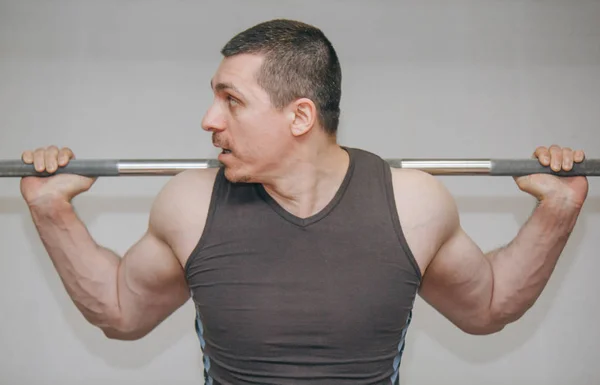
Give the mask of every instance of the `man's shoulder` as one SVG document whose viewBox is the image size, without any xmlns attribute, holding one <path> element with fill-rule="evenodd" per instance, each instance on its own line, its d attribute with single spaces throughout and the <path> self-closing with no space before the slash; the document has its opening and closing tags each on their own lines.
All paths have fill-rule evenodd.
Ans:
<svg viewBox="0 0 600 385">
<path fill-rule="evenodd" d="M 391 177 L 395 194 L 406 195 L 404 194 L 417 195 L 424 194 L 424 199 L 446 199 L 450 196 L 448 191 L 441 181 L 433 175 L 421 170 L 415 169 L 404 169 L 393 165 L 389 160 L 376 153 L 366 149 L 355 147 L 342 147 L 351 153 L 356 157 L 386 164 L 386 167 L 390 168 L 391 172 Z"/>
<path fill-rule="evenodd" d="M 438 178 L 421 170 L 409 169 L 392 169 L 392 177 L 396 207 L 404 236 L 423 274 L 436 252 L 459 224 L 458 211 L 454 199 L 448 190 Z"/>
<path fill-rule="evenodd" d="M 152 233 L 169 245 L 173 250 L 183 266 L 195 246 L 203 231 L 209 210 L 213 188 L 218 169 L 198 169 L 184 171 L 172 177 L 163 187 L 155 199 L 150 212 L 149 227 Z"/>
<path fill-rule="evenodd" d="M 443 238 L 457 226 L 459 221 L 458 209 L 454 198 L 446 186 L 435 176 L 423 171 L 414 169 L 392 169 L 392 180 L 394 191 L 394 197 L 399 217 L 404 221 L 403 227 L 427 229 L 430 233 Z"/>
<path fill-rule="evenodd" d="M 398 166 L 391 160 L 369 150 L 355 147 L 343 147 L 353 155 L 355 159 L 366 161 L 378 167 L 382 164 L 391 170 L 391 181 L 393 185 L 394 193 L 395 197 L 404 197 L 411 196 L 411 200 L 415 198 L 422 200 L 432 199 L 436 201 L 440 199 L 447 200 L 450 196 L 449 192 L 440 180 L 433 175 L 421 170 L 415 169 L 404 169 Z"/>
<path fill-rule="evenodd" d="M 188 215 L 202 215 L 207 212 L 212 194 L 213 188 L 219 169 L 194 169 L 181 172 L 168 180 L 156 197 L 152 206 L 151 215 L 157 217 L 160 221 L 175 217 L 184 218 Z"/>
<path fill-rule="evenodd" d="M 433 175 L 418 169 L 414 169 L 395 167 L 390 166 L 392 175 L 392 181 L 396 184 L 401 184 L 405 188 L 409 187 L 411 188 L 418 189 L 437 190 L 444 187 L 442 183 Z"/>
<path fill-rule="evenodd" d="M 450 210 L 455 210 L 455 201 L 447 187 L 437 178 L 433 175 L 421 170 L 413 169 L 391 168 L 392 182 L 397 203 L 404 203 L 412 208 L 414 206 L 415 210 L 434 210 L 439 213 L 439 209 Z"/>
<path fill-rule="evenodd" d="M 192 169 L 181 172 L 170 178 L 157 195 L 157 202 L 164 200 L 170 200 L 178 198 L 185 198 L 191 196 L 189 195 L 198 197 L 211 192 L 219 169 L 213 168 L 207 169 Z"/>
</svg>

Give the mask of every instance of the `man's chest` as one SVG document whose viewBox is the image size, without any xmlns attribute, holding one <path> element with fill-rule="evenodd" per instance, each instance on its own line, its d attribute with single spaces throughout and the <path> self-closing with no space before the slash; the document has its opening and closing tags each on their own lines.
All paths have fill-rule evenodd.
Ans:
<svg viewBox="0 0 600 385">
<path fill-rule="evenodd" d="M 259 242 L 250 242 L 245 236 L 232 236 L 220 241 L 207 242 L 193 255 L 187 270 L 187 279 L 204 328 L 208 338 L 213 338 L 217 345 L 235 345 L 237 351 L 246 351 L 250 354 L 284 354 L 286 346 L 306 347 L 326 345 L 330 348 L 342 351 L 362 344 L 369 347 L 372 338 L 380 338 L 384 341 L 395 341 L 412 306 L 418 285 L 411 267 L 402 256 L 400 248 L 344 238 L 343 242 L 333 235 L 324 239 L 283 238 L 277 237 Z"/>
</svg>

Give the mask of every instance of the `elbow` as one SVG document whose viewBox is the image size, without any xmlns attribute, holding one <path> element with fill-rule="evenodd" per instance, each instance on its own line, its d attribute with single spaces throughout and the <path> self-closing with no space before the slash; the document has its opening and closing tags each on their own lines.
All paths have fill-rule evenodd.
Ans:
<svg viewBox="0 0 600 385">
<path fill-rule="evenodd" d="M 99 327 L 107 338 L 112 340 L 129 341 L 133 341 L 141 339 L 146 336 L 148 332 L 132 328 L 114 327 Z"/>
<path fill-rule="evenodd" d="M 522 318 L 523 312 L 499 311 L 490 310 L 476 322 L 469 323 L 469 324 L 461 329 L 465 332 L 472 335 L 488 335 L 497 333 L 501 331 L 510 324 Z"/>
<path fill-rule="evenodd" d="M 107 338 L 112 340 L 127 341 L 133 341 L 138 340 L 144 337 L 148 333 L 143 333 L 118 330 L 110 328 L 103 328 L 102 330 L 104 334 Z"/>
<path fill-rule="evenodd" d="M 109 340 L 132 341 L 138 340 L 146 336 L 149 332 L 149 330 L 144 330 L 138 326 L 127 322 L 121 318 L 112 318 L 110 321 L 102 324 L 95 324 L 104 334 Z"/>
<path fill-rule="evenodd" d="M 498 333 L 503 330 L 506 326 L 519 320 L 528 310 L 533 305 L 531 304 L 524 306 L 521 304 L 517 305 L 515 301 L 499 301 L 495 300 L 488 308 L 483 311 L 479 312 L 479 316 L 470 319 L 466 326 L 461 329 L 469 334 L 478 335 L 486 335 Z"/>
<path fill-rule="evenodd" d="M 114 328 L 110 327 L 99 327 L 104 334 L 108 339 L 115 340 L 130 340 L 126 338 L 126 333 L 124 333 Z"/>
<path fill-rule="evenodd" d="M 514 317 L 510 314 L 494 312 L 489 310 L 482 313 L 480 316 L 471 318 L 467 322 L 457 325 L 462 331 L 468 334 L 479 336 L 495 334 L 503 330 L 509 323 L 513 322 Z"/>
<path fill-rule="evenodd" d="M 489 335 L 497 333 L 503 330 L 506 325 L 499 323 L 489 323 L 485 324 L 471 324 L 464 326 L 460 327 L 462 331 L 470 335 L 479 336 Z"/>
<path fill-rule="evenodd" d="M 510 303 L 504 303 L 497 305 L 490 308 L 488 317 L 489 321 L 488 323 L 492 325 L 497 328 L 501 327 L 502 329 L 506 326 L 515 322 L 522 318 L 525 313 L 530 309 L 533 304 L 533 302 L 525 306 L 512 305 L 512 307 Z"/>
</svg>

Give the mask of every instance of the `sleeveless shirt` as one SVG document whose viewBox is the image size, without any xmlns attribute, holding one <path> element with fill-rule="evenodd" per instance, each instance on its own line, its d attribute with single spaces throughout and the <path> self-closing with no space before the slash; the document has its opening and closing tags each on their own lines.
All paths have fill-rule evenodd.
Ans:
<svg viewBox="0 0 600 385">
<path fill-rule="evenodd" d="M 220 168 L 215 181 L 204 232 L 185 266 L 185 271 L 196 313 L 195 325 L 203 356 L 205 384 L 228 384 L 324 384 L 355 385 L 398 384 L 399 368 L 414 302 L 421 279 L 420 271 L 403 235 L 395 204 L 390 167 L 382 158 L 364 150 L 344 147 L 351 159 L 345 177 L 333 199 L 319 213 L 307 218 L 297 217 L 288 212 L 269 195 L 261 184 L 228 182 Z"/>
</svg>

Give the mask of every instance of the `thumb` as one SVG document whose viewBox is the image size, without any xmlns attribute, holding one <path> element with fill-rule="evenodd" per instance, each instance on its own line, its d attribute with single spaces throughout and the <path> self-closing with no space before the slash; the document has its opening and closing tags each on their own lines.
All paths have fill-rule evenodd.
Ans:
<svg viewBox="0 0 600 385">
<path fill-rule="evenodd" d="M 543 195 L 538 186 L 534 183 L 532 175 L 525 175 L 527 176 L 513 177 L 517 185 L 520 190 L 529 194 L 536 198 L 536 199 L 541 200 Z"/>
<path fill-rule="evenodd" d="M 69 181 L 65 181 L 65 185 L 63 185 L 63 192 L 69 201 L 80 194 L 85 192 L 89 190 L 95 182 L 97 178 L 91 178 L 79 176 L 74 177 L 70 176 L 71 177 Z"/>
</svg>

